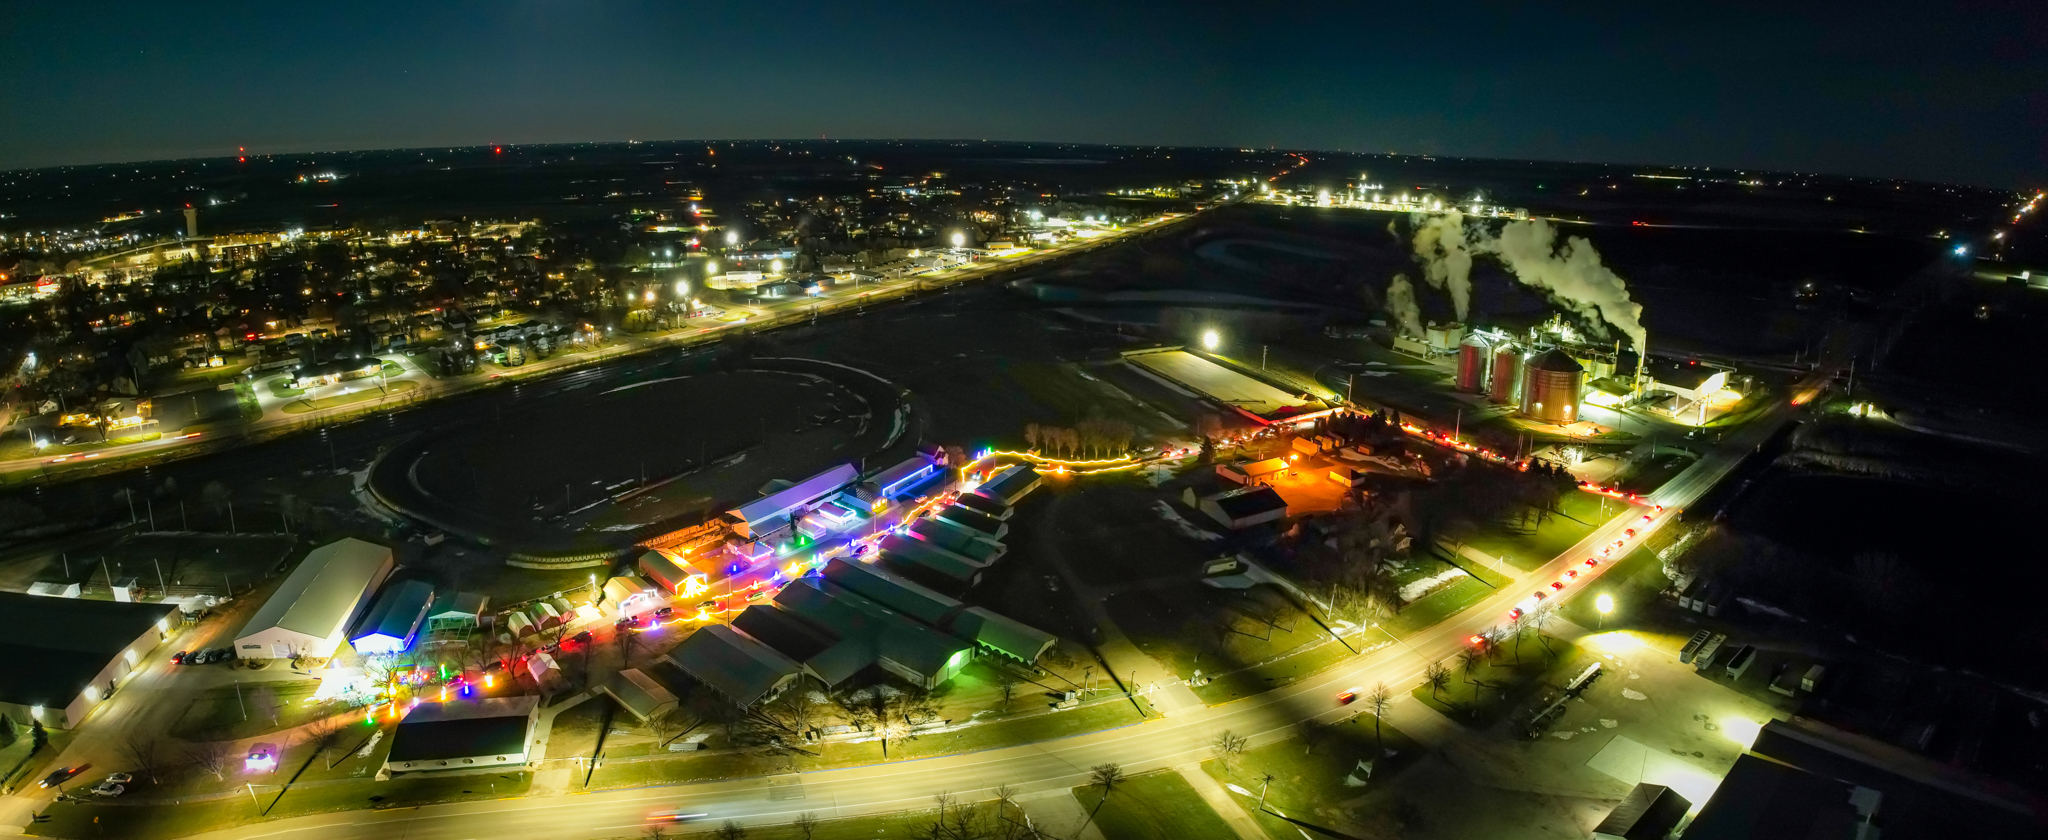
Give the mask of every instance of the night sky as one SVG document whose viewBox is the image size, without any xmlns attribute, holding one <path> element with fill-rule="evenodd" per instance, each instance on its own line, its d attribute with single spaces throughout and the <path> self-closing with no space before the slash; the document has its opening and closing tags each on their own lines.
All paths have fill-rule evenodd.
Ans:
<svg viewBox="0 0 2048 840">
<path fill-rule="evenodd" d="M 957 2 L 942 4 L 695 3 L 586 0 L 79 3 L 14 0 L 0 5 L 2 168 L 264 152 L 478 144 L 702 138 L 958 138 L 1185 145 L 1227 145 L 1777 169 L 1914 178 L 2024 188 L 2048 179 L 2048 11 L 2036 3 L 1699 4 L 1432 3 L 1312 5 Z"/>
</svg>

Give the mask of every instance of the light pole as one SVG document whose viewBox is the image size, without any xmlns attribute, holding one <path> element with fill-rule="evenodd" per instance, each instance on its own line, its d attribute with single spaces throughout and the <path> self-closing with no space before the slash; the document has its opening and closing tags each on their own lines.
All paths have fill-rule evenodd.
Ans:
<svg viewBox="0 0 2048 840">
<path fill-rule="evenodd" d="M 1612 611 L 1614 604 L 1612 597 L 1609 594 L 1603 593 L 1596 598 L 1595 607 L 1600 616 L 1599 625 L 1599 629 L 1604 630 L 1604 618 Z"/>
</svg>

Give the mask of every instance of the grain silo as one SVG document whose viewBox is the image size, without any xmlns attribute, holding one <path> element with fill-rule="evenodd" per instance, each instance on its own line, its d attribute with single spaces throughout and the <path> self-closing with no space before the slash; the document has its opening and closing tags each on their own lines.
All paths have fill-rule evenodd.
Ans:
<svg viewBox="0 0 2048 840">
<path fill-rule="evenodd" d="M 1491 373 L 1488 386 L 1488 398 L 1497 404 L 1511 405 L 1515 403 L 1521 371 L 1521 359 L 1518 348 L 1512 342 L 1502 342 L 1492 347 Z"/>
<path fill-rule="evenodd" d="M 1470 393 L 1484 393 L 1487 381 L 1489 350 L 1486 339 L 1475 333 L 1465 338 L 1459 349 L 1455 383 L 1457 389 Z"/>
<path fill-rule="evenodd" d="M 1523 415 L 1530 419 L 1553 424 L 1569 424 L 1578 421 L 1581 389 L 1584 369 L 1578 362 L 1561 349 L 1553 349 L 1532 357 L 1524 367 L 1520 408 Z"/>
</svg>

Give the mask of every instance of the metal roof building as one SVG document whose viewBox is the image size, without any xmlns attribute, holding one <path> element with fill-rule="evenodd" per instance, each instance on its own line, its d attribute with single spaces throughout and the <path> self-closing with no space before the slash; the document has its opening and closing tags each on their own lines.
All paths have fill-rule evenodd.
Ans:
<svg viewBox="0 0 2048 840">
<path fill-rule="evenodd" d="M 1003 468 L 979 486 L 974 492 L 1010 506 L 1017 504 L 1020 500 L 1039 487 L 1042 481 L 1034 467 L 1014 464 Z"/>
<path fill-rule="evenodd" d="M 350 643 L 360 654 L 393 654 L 409 648 L 426 617 L 433 600 L 433 586 L 425 581 L 409 580 L 385 588 L 359 623 Z"/>
<path fill-rule="evenodd" d="M 993 564 L 1005 554 L 1007 549 L 1001 542 L 988 538 L 976 530 L 932 517 L 918 519 L 909 529 L 912 535 L 945 549 L 965 556 L 984 564 Z"/>
<path fill-rule="evenodd" d="M 300 563 L 242 629 L 236 640 L 236 654 L 243 659 L 288 658 L 300 655 L 321 658 L 330 657 L 342 641 L 344 633 L 368 597 L 392 571 L 395 561 L 390 548 L 351 537 L 314 549 Z"/>
<path fill-rule="evenodd" d="M 953 618 L 949 626 L 955 635 L 973 642 L 983 649 L 1010 657 L 1029 665 L 1035 664 L 1057 642 L 1055 637 L 1023 623 L 980 607 L 970 607 Z"/>
<path fill-rule="evenodd" d="M 628 668 L 616 672 L 598 687 L 623 709 L 643 722 L 657 717 L 674 708 L 678 702 L 674 694 L 638 669 Z"/>
<path fill-rule="evenodd" d="M 796 661 L 739 629 L 713 624 L 698 629 L 664 659 L 742 708 L 749 708 L 779 692 L 796 680 L 802 668 Z M 749 612 L 761 607 L 749 607 Z"/>
<path fill-rule="evenodd" d="M 769 533 L 788 521 L 793 512 L 843 489 L 859 478 L 859 471 L 853 464 L 842 464 L 726 512 L 734 521 L 734 529 L 741 537 L 755 537 Z"/>
<path fill-rule="evenodd" d="M 898 534 L 893 534 L 884 538 L 878 545 L 885 560 L 902 566 L 920 568 L 968 586 L 978 583 L 988 564 L 984 563 L 917 538 Z"/>
<path fill-rule="evenodd" d="M 0 613 L 21 630 L 0 640 L 0 714 L 24 725 L 34 719 L 47 727 L 74 728 L 171 630 L 183 622 L 178 607 L 171 603 L 149 604 L 48 597 L 0 591 Z"/>
<path fill-rule="evenodd" d="M 858 595 L 897 612 L 905 614 L 933 627 L 941 627 L 964 606 L 962 602 L 883 570 L 870 564 L 834 559 L 821 570 L 824 578 Z"/>
<path fill-rule="evenodd" d="M 470 769 L 524 764 L 535 742 L 534 733 L 538 723 L 539 697 L 531 695 L 489 698 L 473 702 L 459 700 L 435 703 L 421 703 L 410 710 L 396 727 L 384 770 L 388 773 Z"/>
<path fill-rule="evenodd" d="M 805 666 L 830 688 L 873 665 L 910 682 L 930 689 L 948 680 L 971 660 L 972 645 L 951 637 L 830 582 L 804 577 L 784 587 L 775 599 L 778 605 L 815 623 L 838 641 Z"/>
</svg>

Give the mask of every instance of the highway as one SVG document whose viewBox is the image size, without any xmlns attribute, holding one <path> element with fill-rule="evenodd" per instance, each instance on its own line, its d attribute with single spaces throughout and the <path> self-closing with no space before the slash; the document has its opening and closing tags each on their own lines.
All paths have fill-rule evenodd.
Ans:
<svg viewBox="0 0 2048 840">
<path fill-rule="evenodd" d="M 1425 665 L 1454 655 L 1470 636 L 1496 628 L 1513 605 L 1537 588 L 1636 527 L 1639 542 L 1676 519 L 1676 512 L 1703 495 L 1795 415 L 1793 406 L 1784 404 L 1730 435 L 1716 449 L 1670 481 L 1649 499 L 1668 510 L 1648 524 L 1635 515 L 1617 517 L 1524 579 L 1524 585 L 1500 593 L 1410 639 L 1289 686 L 1217 706 L 1181 710 L 1161 719 L 1103 732 L 959 755 L 835 770 L 655 788 L 462 803 L 393 811 L 361 811 L 290 819 L 198 835 L 209 840 L 287 838 L 316 840 L 467 840 L 487 836 L 503 840 L 635 837 L 654 812 L 678 809 L 708 815 L 707 820 L 763 824 L 786 822 L 805 811 L 826 819 L 929 807 L 933 795 L 945 790 L 969 799 L 990 798 L 995 787 L 1005 784 L 1021 794 L 1085 785 L 1088 767 L 1114 761 L 1133 774 L 1207 758 L 1209 741 L 1224 728 L 1250 737 L 1254 746 L 1288 738 L 1293 723 L 1311 717 L 1335 721 L 1358 710 L 1336 705 L 1335 696 L 1346 688 L 1383 682 L 1402 691 L 1420 683 Z M 1584 589 L 1610 566 L 1603 563 L 1573 587 Z M 801 783 L 802 798 L 788 798 L 790 783 Z"/>
</svg>

